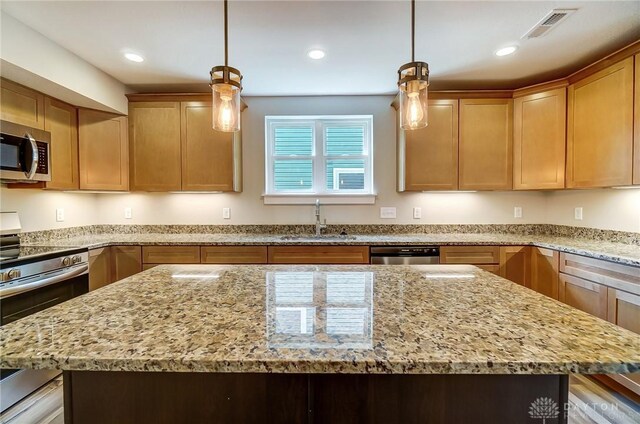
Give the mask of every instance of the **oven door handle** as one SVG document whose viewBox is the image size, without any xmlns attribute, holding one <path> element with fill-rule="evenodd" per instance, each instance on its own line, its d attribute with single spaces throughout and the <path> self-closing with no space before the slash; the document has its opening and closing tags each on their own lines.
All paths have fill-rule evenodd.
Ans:
<svg viewBox="0 0 640 424">
<path fill-rule="evenodd" d="M 13 287 L 9 287 L 0 289 L 0 299 L 2 299 L 37 289 L 43 287 L 61 282 L 74 277 L 87 273 L 88 269 L 88 264 L 82 265 L 72 269 L 67 272 L 29 283 Z"/>
</svg>

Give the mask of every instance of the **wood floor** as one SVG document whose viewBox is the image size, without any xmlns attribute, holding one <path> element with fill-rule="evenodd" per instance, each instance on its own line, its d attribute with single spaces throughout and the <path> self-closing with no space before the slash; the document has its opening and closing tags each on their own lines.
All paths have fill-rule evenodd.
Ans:
<svg viewBox="0 0 640 424">
<path fill-rule="evenodd" d="M 635 424 L 640 423 L 640 405 L 614 392 L 598 382 L 588 377 L 582 376 L 572 376 L 570 381 L 569 408 L 569 424 Z M 4 413 L 0 417 L 0 424 L 63 424 L 63 401 L 62 378 L 59 377 Z"/>
</svg>

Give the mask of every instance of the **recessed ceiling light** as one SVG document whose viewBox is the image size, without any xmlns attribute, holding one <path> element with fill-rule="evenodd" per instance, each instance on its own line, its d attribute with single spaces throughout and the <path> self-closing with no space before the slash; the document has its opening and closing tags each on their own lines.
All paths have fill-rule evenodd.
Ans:
<svg viewBox="0 0 640 424">
<path fill-rule="evenodd" d="M 499 49 L 494 53 L 498 56 L 504 56 L 509 55 L 513 53 L 517 50 L 517 47 L 515 46 L 510 46 Z"/>
<path fill-rule="evenodd" d="M 125 53 L 124 55 L 126 59 L 130 60 L 130 61 L 139 63 L 144 61 L 144 58 L 141 56 L 137 54 L 133 53 Z"/>
<path fill-rule="evenodd" d="M 317 49 L 313 49 L 315 50 L 310 50 L 307 54 L 309 58 L 316 60 L 317 60 L 321 59 L 325 57 L 325 53 L 323 50 Z"/>
</svg>

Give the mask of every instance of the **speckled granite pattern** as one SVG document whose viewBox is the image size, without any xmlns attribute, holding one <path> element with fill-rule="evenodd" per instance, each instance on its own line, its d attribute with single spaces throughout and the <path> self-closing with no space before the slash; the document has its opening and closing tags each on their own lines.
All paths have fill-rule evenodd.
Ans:
<svg viewBox="0 0 640 424">
<path fill-rule="evenodd" d="M 0 368 L 52 368 L 70 370 L 326 373 L 477 373 L 510 374 L 626 373 L 640 372 L 640 336 L 474 267 L 468 266 L 236 266 L 183 265 L 157 267 L 0 328 Z"/>
</svg>

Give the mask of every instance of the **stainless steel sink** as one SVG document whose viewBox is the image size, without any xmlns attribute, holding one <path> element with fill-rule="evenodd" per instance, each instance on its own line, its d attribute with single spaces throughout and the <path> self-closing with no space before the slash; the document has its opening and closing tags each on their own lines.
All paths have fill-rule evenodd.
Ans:
<svg viewBox="0 0 640 424">
<path fill-rule="evenodd" d="M 323 235 L 319 236 L 311 235 L 287 235 L 279 237 L 281 240 L 288 241 L 308 240 L 313 241 L 343 241 L 356 240 L 356 236 L 351 235 Z"/>
</svg>

